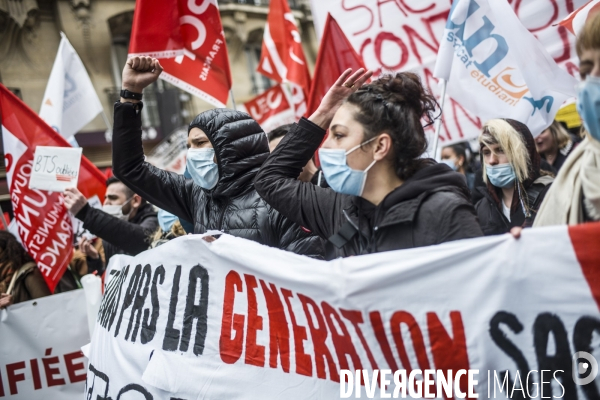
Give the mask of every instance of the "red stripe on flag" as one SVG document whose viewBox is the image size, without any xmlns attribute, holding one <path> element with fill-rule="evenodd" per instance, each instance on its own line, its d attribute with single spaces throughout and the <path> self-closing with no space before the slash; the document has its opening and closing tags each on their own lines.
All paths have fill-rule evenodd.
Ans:
<svg viewBox="0 0 600 400">
<path fill-rule="evenodd" d="M 569 226 L 569 235 L 578 260 L 584 275 L 589 285 L 596 302 L 600 310 L 600 222 Z"/>
</svg>

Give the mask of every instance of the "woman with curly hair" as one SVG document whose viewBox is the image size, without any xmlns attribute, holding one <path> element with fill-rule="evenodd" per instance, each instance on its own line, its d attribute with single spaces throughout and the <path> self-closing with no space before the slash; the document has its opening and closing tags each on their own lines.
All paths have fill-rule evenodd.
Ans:
<svg viewBox="0 0 600 400">
<path fill-rule="evenodd" d="M 308 119 L 303 119 L 293 126 L 262 167 L 256 179 L 255 186 L 260 195 L 279 212 L 327 240 L 326 259 L 431 245 L 482 235 L 464 178 L 445 164 L 437 164 L 434 160 L 422 157 L 428 146 L 421 120 L 432 123 L 437 105 L 434 97 L 426 91 L 417 75 L 408 72 L 384 76 L 369 84 L 363 85 L 372 74 L 361 69 L 351 75 L 352 70 L 347 70 L 327 93 L 316 112 Z M 296 180 L 303 167 L 323 142 L 319 156 L 322 169 L 330 188 L 323 188 Z M 323 143 L 327 127 L 330 134 Z"/>
<path fill-rule="evenodd" d="M 33 259 L 25 250 L 13 235 L 7 231 L 0 231 L 0 309 L 9 305 L 50 295 L 51 293 L 40 271 L 37 267 Z"/>
</svg>

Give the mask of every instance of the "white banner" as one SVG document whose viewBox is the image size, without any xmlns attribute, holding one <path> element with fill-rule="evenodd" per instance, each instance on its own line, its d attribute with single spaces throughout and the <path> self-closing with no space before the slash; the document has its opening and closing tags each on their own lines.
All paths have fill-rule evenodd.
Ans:
<svg viewBox="0 0 600 400">
<path fill-rule="evenodd" d="M 448 0 L 310 0 L 316 27 L 319 36 L 323 29 L 327 13 L 331 13 L 338 22 L 358 53 L 362 56 L 367 67 L 374 70 L 376 76 L 383 72 L 413 70 L 420 74 L 426 86 L 430 88 L 435 95 L 440 96 L 441 90 L 432 74 L 452 2 Z M 559 65 L 573 76 L 578 76 L 578 61 L 575 49 L 575 38 L 566 28 L 554 25 L 558 23 L 570 13 L 587 3 L 588 0 L 538 0 L 532 1 L 508 0 L 523 25 L 538 38 L 544 47 Z M 477 137 L 484 122 L 481 117 L 470 112 L 459 102 L 450 98 L 446 102 L 440 140 L 441 146 Z M 432 137 L 434 133 L 433 124 L 425 131 Z"/>
<path fill-rule="evenodd" d="M 0 312 L 0 398 L 12 399 L 35 400 L 57 399 L 64 400 L 81 400 L 84 392 L 84 382 L 86 378 L 87 362 L 80 349 L 90 341 L 86 310 L 85 290 L 81 289 L 12 305 Z"/>
<path fill-rule="evenodd" d="M 571 228 L 563 227 L 525 230 L 519 241 L 507 235 L 467 240 L 429 247 L 340 259 L 329 262 L 314 260 L 224 234 L 212 244 L 189 234 L 134 257 L 115 256 L 109 268 L 107 285 L 92 343 L 86 398 L 120 398 L 171 399 L 340 399 L 340 378 L 345 370 L 364 369 L 367 375 L 380 370 L 403 371 L 408 375 L 418 370 L 454 371 L 448 376 L 458 381 L 453 390 L 467 393 L 469 381 L 480 398 L 491 398 L 487 390 L 496 390 L 496 398 L 507 398 L 507 390 L 543 388 L 543 398 L 587 399 L 598 398 L 598 381 L 579 387 L 573 379 L 572 356 L 581 350 L 600 357 L 595 335 L 600 328 L 600 273 L 597 267 L 600 260 L 600 223 Z M 505 383 L 502 394 L 494 385 L 496 378 Z M 367 386 L 357 386 L 365 399 Z M 422 375 L 411 388 L 424 383 Z M 382 397 L 378 388 L 373 397 Z M 388 396 L 395 387 L 386 388 Z"/>
<path fill-rule="evenodd" d="M 57 54 L 47 85 L 39 115 L 49 125 L 68 140 L 98 115 L 103 109 L 89 76 L 81 60 L 65 35 L 61 33 L 61 40 Z"/>
</svg>

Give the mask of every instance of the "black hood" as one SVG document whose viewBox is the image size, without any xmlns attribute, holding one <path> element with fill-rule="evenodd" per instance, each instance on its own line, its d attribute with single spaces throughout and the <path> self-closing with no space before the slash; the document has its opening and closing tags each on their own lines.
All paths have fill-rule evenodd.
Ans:
<svg viewBox="0 0 600 400">
<path fill-rule="evenodd" d="M 188 132 L 195 127 L 201 129 L 212 143 L 216 156 L 219 174 L 219 180 L 216 186 L 210 190 L 206 190 L 212 197 L 233 197 L 244 193 L 253 188 L 253 180 L 259 169 L 270 154 L 266 135 L 258 123 L 247 113 L 226 109 L 214 109 L 200 114 L 189 124 Z"/>
<path fill-rule="evenodd" d="M 463 195 L 466 199 L 470 201 L 470 194 L 465 177 L 461 174 L 452 170 L 450 167 L 442 163 L 437 163 L 431 159 L 423 160 L 423 167 L 407 180 L 399 187 L 386 196 L 382 204 L 384 209 L 388 209 L 398 203 L 415 198 L 425 192 L 432 191 L 436 191 L 442 187 L 455 191 Z"/>
</svg>

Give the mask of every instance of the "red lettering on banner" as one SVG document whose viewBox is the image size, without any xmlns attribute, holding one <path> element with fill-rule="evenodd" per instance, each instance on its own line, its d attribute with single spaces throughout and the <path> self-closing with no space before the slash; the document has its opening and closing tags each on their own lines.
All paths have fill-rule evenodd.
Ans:
<svg viewBox="0 0 600 400">
<path fill-rule="evenodd" d="M 392 334 L 402 364 L 409 375 L 413 368 L 410 363 L 407 353 L 402 334 L 401 326 L 404 325 L 407 327 L 410 334 L 412 345 L 415 352 L 420 369 L 423 370 L 430 369 L 429 363 L 422 333 L 420 328 L 414 317 L 410 313 L 403 311 L 397 311 L 392 316 L 390 322 Z"/>
<path fill-rule="evenodd" d="M 348 310 L 340 309 L 342 316 L 351 322 L 360 341 L 366 353 L 370 363 L 373 370 L 379 369 L 368 344 L 359 325 L 364 323 L 361 311 L 353 310 Z"/>
<path fill-rule="evenodd" d="M 235 363 L 241 356 L 243 349 L 244 325 L 245 317 L 241 315 L 233 313 L 234 306 L 235 292 L 242 292 L 243 290 L 241 278 L 238 273 L 234 271 L 230 271 L 226 277 L 225 284 L 225 290 L 223 306 L 223 313 L 221 329 L 220 344 L 220 355 L 223 362 L 230 364 Z M 231 336 L 232 330 L 235 331 L 235 336 L 232 340 Z"/>
<path fill-rule="evenodd" d="M 432 38 L 433 44 L 428 43 L 423 37 L 418 34 L 416 30 L 407 25 L 402 27 L 408 36 L 411 49 L 416 57 L 419 63 L 422 64 L 422 58 L 419 52 L 419 50 L 416 44 L 416 40 L 422 43 L 426 48 L 430 49 L 436 56 L 439 48 L 439 42 L 434 38 Z"/>
<path fill-rule="evenodd" d="M 558 32 L 560 36 L 561 40 L 563 44 L 563 54 L 555 58 L 554 59 L 556 63 L 564 62 L 570 60 L 571 56 L 571 44 L 569 36 L 570 34 L 566 28 L 562 26 L 558 26 Z"/>
<path fill-rule="evenodd" d="M 372 327 L 383 354 L 387 362 L 389 367 L 392 371 L 396 371 L 399 369 L 396 361 L 392 353 L 390 344 L 389 344 L 380 312 L 374 311 L 369 314 Z"/>
<path fill-rule="evenodd" d="M 260 280 L 261 287 L 264 295 L 267 306 L 269 318 L 269 333 L 270 337 L 269 350 L 269 364 L 271 368 L 277 368 L 277 356 L 280 355 L 282 369 L 289 374 L 290 359 L 289 361 L 289 342 L 290 338 L 288 325 L 283 306 L 275 285 L 271 283 L 269 289 L 264 281 Z"/>
<path fill-rule="evenodd" d="M 248 313 L 247 311 L 247 330 L 245 352 L 245 363 L 251 365 L 259 366 L 263 367 L 265 363 L 265 347 L 256 343 L 257 331 L 261 331 L 263 328 L 263 318 L 258 315 L 258 308 L 255 291 L 254 291 L 258 286 L 255 276 L 244 274 L 247 292 Z"/>
<path fill-rule="evenodd" d="M 315 362 L 317 371 L 317 376 L 322 379 L 327 379 L 325 368 L 325 360 L 327 363 L 331 381 L 340 382 L 338 370 L 330 351 L 325 342 L 327 338 L 328 334 L 324 319 L 318 306 L 313 299 L 298 293 L 298 297 L 302 304 L 307 320 L 311 334 L 315 358 Z M 309 309 L 309 305 L 316 319 L 316 325 Z"/>
<path fill-rule="evenodd" d="M 321 306 L 328 326 L 331 333 L 332 339 L 339 363 L 340 369 L 351 369 L 348 364 L 347 355 L 351 358 L 354 366 L 353 370 L 362 370 L 363 368 L 360 358 L 357 353 L 347 328 L 334 308 L 326 302 L 322 301 Z M 342 333 L 340 334 L 334 322 L 334 318 Z"/>
<path fill-rule="evenodd" d="M 60 363 L 58 356 L 50 357 L 52 350 L 50 347 L 48 350 L 47 348 L 45 354 L 46 358 L 42 358 L 42 362 L 44 369 L 45 374 L 48 387 L 57 386 L 66 384 L 65 380 L 60 376 L 60 369 L 52 366 Z M 56 374 L 58 374 L 58 378 L 54 378 Z"/>
<path fill-rule="evenodd" d="M 4 397 L 5 395 L 5 394 L 2 378 L 2 374 L 0 370 L 0 397 Z"/>
<path fill-rule="evenodd" d="M 30 361 L 30 365 L 32 373 L 33 381 L 35 390 L 41 389 L 42 385 L 39 370 L 38 360 L 36 359 L 31 359 Z"/>
<path fill-rule="evenodd" d="M 86 380 L 86 368 L 83 362 L 74 363 L 75 360 L 84 358 L 83 352 L 79 351 L 63 355 L 66 367 L 70 382 L 72 383 L 81 382 Z M 77 374 L 76 371 L 83 371 L 83 374 Z"/>
<path fill-rule="evenodd" d="M 452 337 L 449 336 L 438 316 L 434 312 L 427 313 L 427 322 L 431 347 L 434 363 L 436 369 L 446 371 L 451 369 L 454 373 L 454 378 L 456 378 L 456 372 L 462 369 L 469 370 L 469 362 L 464 327 L 460 312 L 451 310 L 450 315 L 452 326 Z M 468 385 L 467 375 L 460 378 L 460 387 L 462 392 L 467 393 Z"/>
<path fill-rule="evenodd" d="M 306 328 L 297 324 L 294 312 L 289 299 L 294 296 L 290 290 L 281 288 L 281 291 L 287 306 L 291 321 L 294 334 L 294 340 L 296 367 L 296 373 L 308 376 L 312 376 L 312 361 L 310 355 L 306 354 L 304 350 L 304 346 L 303 342 L 307 339 L 307 335 Z"/>
<path fill-rule="evenodd" d="M 397 37 L 392 33 L 388 32 L 380 32 L 377 36 L 374 44 L 375 54 L 378 61 L 384 68 L 392 70 L 398 70 L 405 66 L 409 59 L 410 54 L 407 47 L 401 39 Z M 385 40 L 390 41 L 397 44 L 400 51 L 401 56 L 399 62 L 395 65 L 389 65 L 384 63 L 382 59 L 382 45 Z"/>
<path fill-rule="evenodd" d="M 551 4 L 553 9 L 553 13 L 551 18 L 546 22 L 540 26 L 535 28 L 527 27 L 530 32 L 537 32 L 545 29 L 551 26 L 558 19 L 559 13 L 559 9 L 558 4 L 556 0 L 548 0 Z M 520 8 L 522 0 L 517 0 L 513 7 L 517 15 L 520 19 Z M 544 9 L 547 7 L 540 5 L 540 9 Z"/>
<path fill-rule="evenodd" d="M 18 362 L 6 365 L 8 384 L 9 382 L 9 390 L 11 395 L 18 394 L 17 383 L 25 380 L 25 373 L 17 373 L 18 370 L 25 369 L 25 361 L 20 361 L 22 362 Z"/>
<path fill-rule="evenodd" d="M 342 9 L 346 11 L 351 11 L 359 9 L 366 9 L 368 12 L 370 16 L 370 20 L 368 25 L 365 29 L 351 33 L 356 36 L 363 33 L 369 30 L 373 26 L 374 22 L 374 15 L 370 8 L 366 6 L 362 5 L 358 5 L 353 7 L 346 7 L 345 2 L 345 0 L 342 0 L 341 5 Z M 361 13 L 360 15 L 362 19 L 362 16 L 365 14 Z"/>
</svg>

